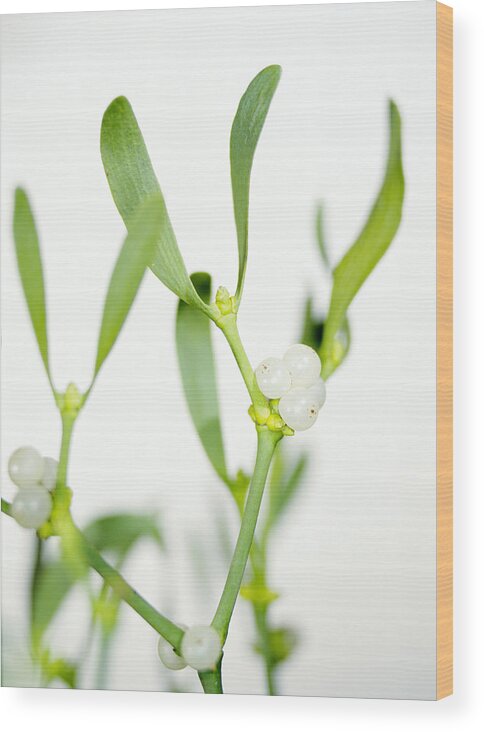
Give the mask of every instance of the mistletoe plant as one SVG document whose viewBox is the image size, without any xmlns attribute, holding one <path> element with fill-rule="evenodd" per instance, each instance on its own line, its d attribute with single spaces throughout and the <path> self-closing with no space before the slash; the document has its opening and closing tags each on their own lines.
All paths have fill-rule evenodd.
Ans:
<svg viewBox="0 0 484 732">
<path fill-rule="evenodd" d="M 273 530 L 301 482 L 307 459 L 303 454 L 289 470 L 279 442 L 314 425 L 325 398 L 326 382 L 345 359 L 351 342 L 347 311 L 357 292 L 388 248 L 399 226 L 404 195 L 399 112 L 392 101 L 389 108 L 389 145 L 385 176 L 373 207 L 357 239 L 334 268 L 330 265 L 323 233 L 321 207 L 317 210 L 316 231 L 323 264 L 332 278 L 331 296 L 325 321 L 315 318 L 312 297 L 308 298 L 303 319 L 301 342 L 290 347 L 282 358 L 266 357 L 255 370 L 248 359 L 236 320 L 242 304 L 248 256 L 250 176 L 256 147 L 281 75 L 280 66 L 268 66 L 255 77 L 240 100 L 230 135 L 230 166 L 238 255 L 238 277 L 234 295 L 221 285 L 212 300 L 211 276 L 205 272 L 188 275 L 156 176 L 134 113 L 126 97 L 115 98 L 104 114 L 101 131 L 101 156 L 113 199 L 128 232 L 111 277 L 105 301 L 91 383 L 83 394 L 71 383 L 63 393 L 55 388 L 50 370 L 43 274 L 38 236 L 30 203 L 23 189 L 15 192 L 14 235 L 20 278 L 43 364 L 61 418 L 62 432 L 58 463 L 30 448 L 20 448 L 10 457 L 9 474 L 19 490 L 12 504 L 2 501 L 2 509 L 22 526 L 37 530 L 37 552 L 32 583 L 32 652 L 47 682 L 57 677 L 74 687 L 77 666 L 52 656 L 43 636 L 69 589 L 76 581 L 85 584 L 93 602 L 93 625 L 100 624 L 107 640 L 115 627 L 120 602 L 126 603 L 157 631 L 159 658 L 173 672 L 188 665 L 197 671 L 205 693 L 222 693 L 222 658 L 234 608 L 240 592 L 252 605 L 258 640 L 255 648 L 264 658 L 269 693 L 276 693 L 275 669 L 289 654 L 294 639 L 288 629 L 270 626 L 269 608 L 279 594 L 268 586 L 268 553 Z M 103 517 L 81 531 L 72 515 L 74 488 L 67 479 L 73 429 L 92 392 L 101 369 L 120 332 L 147 268 L 177 296 L 176 344 L 183 387 L 194 426 L 213 469 L 231 493 L 240 516 L 240 527 L 223 588 L 211 624 L 186 627 L 160 613 L 131 587 L 121 575 L 122 561 L 140 536 L 152 536 L 161 547 L 163 543 L 152 517 L 123 515 Z M 211 324 L 223 333 L 234 357 L 250 398 L 249 412 L 256 434 L 256 456 L 252 475 L 229 473 L 225 457 L 212 343 Z M 60 538 L 61 558 L 47 562 L 42 557 L 42 544 L 54 535 Z M 93 596 L 88 583 L 91 568 L 104 579 L 100 595 Z M 269 473 L 269 500 L 258 536 L 255 530 Z M 107 550 L 115 556 L 114 566 L 102 556 Z"/>
</svg>

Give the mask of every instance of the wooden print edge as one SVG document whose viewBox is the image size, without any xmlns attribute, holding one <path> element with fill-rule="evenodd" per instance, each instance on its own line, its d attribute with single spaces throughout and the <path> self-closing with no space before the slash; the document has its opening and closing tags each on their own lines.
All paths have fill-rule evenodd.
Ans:
<svg viewBox="0 0 484 732">
<path fill-rule="evenodd" d="M 436 68 L 437 144 L 437 314 L 437 529 L 437 578 L 436 699 L 440 699 L 453 693 L 453 321 L 453 84 L 453 11 L 451 7 L 436 2 Z"/>
</svg>

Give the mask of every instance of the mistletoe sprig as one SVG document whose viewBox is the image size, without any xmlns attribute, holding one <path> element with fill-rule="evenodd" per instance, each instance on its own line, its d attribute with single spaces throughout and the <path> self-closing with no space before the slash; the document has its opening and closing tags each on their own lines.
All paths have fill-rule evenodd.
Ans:
<svg viewBox="0 0 484 732">
<path fill-rule="evenodd" d="M 239 592 L 252 604 L 258 639 L 255 649 L 264 656 L 269 693 L 275 693 L 274 668 L 289 656 L 293 640 L 287 629 L 271 627 L 267 611 L 280 594 L 268 587 L 268 554 L 273 530 L 301 483 L 307 459 L 302 455 L 288 471 L 279 442 L 313 425 L 325 400 L 326 382 L 346 358 L 351 343 L 347 312 L 354 298 L 390 245 L 400 225 L 404 193 L 399 112 L 393 101 L 389 106 L 389 146 L 384 181 L 359 236 L 334 268 L 330 265 L 323 234 L 321 209 L 317 217 L 317 233 L 322 259 L 332 281 L 328 312 L 323 321 L 314 317 L 312 297 L 307 301 L 300 344 L 290 347 L 282 358 L 267 357 L 253 370 L 236 323 L 242 302 L 248 260 L 250 181 L 255 152 L 282 72 L 276 64 L 263 69 L 250 83 L 237 106 L 230 137 L 230 170 L 238 256 L 238 275 L 234 294 L 221 284 L 212 300 L 212 277 L 206 273 L 188 274 L 156 174 L 131 105 L 125 97 L 117 97 L 105 111 L 101 129 L 101 156 L 113 199 L 128 232 L 112 274 L 105 301 L 91 383 L 83 393 L 73 384 L 58 392 L 51 375 L 43 272 L 37 228 L 27 194 L 19 188 L 15 196 L 14 233 L 18 267 L 27 306 L 46 375 L 61 417 L 62 433 L 58 464 L 54 465 L 31 448 L 19 448 L 10 459 L 9 472 L 19 491 L 12 504 L 2 501 L 2 510 L 17 519 L 19 524 L 37 530 L 38 548 L 53 535 L 61 538 L 62 558 L 56 566 L 44 562 L 39 550 L 32 583 L 33 653 L 48 680 L 57 676 L 73 686 L 76 669 L 60 659 L 53 659 L 42 638 L 73 582 L 87 584 L 91 568 L 104 579 L 101 594 L 93 599 L 94 617 L 109 634 L 114 629 L 120 601 L 129 604 L 159 635 L 158 650 L 161 661 L 173 672 L 188 665 L 197 671 L 206 693 L 222 693 L 222 655 Z M 73 489 L 67 477 L 74 425 L 91 395 L 100 372 L 119 335 L 147 268 L 179 298 L 176 322 L 176 344 L 183 387 L 195 429 L 212 466 L 233 497 L 240 516 L 240 527 L 225 581 L 210 626 L 200 623 L 188 628 L 169 619 L 141 597 L 121 575 L 121 563 L 137 537 L 153 533 L 153 524 L 134 517 L 107 517 L 81 532 L 72 514 Z M 256 456 L 252 475 L 229 473 L 225 456 L 211 330 L 218 327 L 234 357 L 250 398 L 249 413 L 256 435 Z M 258 537 L 256 531 L 264 491 L 270 473 L 268 506 Z M 45 602 L 45 577 L 56 578 L 57 596 Z M 102 553 L 117 548 L 116 566 L 107 562 Z M 248 560 L 251 574 L 244 584 Z"/>
</svg>

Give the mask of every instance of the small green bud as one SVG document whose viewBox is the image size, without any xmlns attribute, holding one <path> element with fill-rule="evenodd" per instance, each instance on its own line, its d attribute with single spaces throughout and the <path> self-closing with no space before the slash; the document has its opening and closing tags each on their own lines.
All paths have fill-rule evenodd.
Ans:
<svg viewBox="0 0 484 732">
<path fill-rule="evenodd" d="M 113 629 L 116 623 L 118 606 L 118 602 L 107 598 L 97 598 L 93 600 L 92 607 L 94 616 L 98 619 L 104 630 L 108 632 Z"/>
<path fill-rule="evenodd" d="M 253 582 L 241 587 L 240 594 L 243 598 L 251 602 L 259 607 L 266 607 L 279 598 L 279 594 L 271 590 L 266 586 Z"/>
<path fill-rule="evenodd" d="M 274 431 L 280 431 L 285 425 L 283 419 L 277 414 L 272 413 L 268 418 L 266 424 L 269 430 Z"/>
<path fill-rule="evenodd" d="M 255 411 L 254 406 L 251 404 L 248 409 L 248 413 L 250 417 L 254 423 L 257 423 Z"/>
<path fill-rule="evenodd" d="M 282 429 L 282 431 L 283 435 L 288 436 L 293 436 L 295 433 L 295 431 L 287 425 L 284 425 Z"/>
<path fill-rule="evenodd" d="M 82 396 L 74 383 L 70 383 L 67 387 L 64 397 L 64 407 L 65 411 L 74 412 L 78 412 L 82 404 L 83 400 Z"/>
<path fill-rule="evenodd" d="M 266 424 L 268 419 L 271 414 L 269 407 L 264 407 L 258 406 L 254 408 L 254 412 L 255 420 L 256 424 L 262 426 Z"/>
<path fill-rule="evenodd" d="M 222 315 L 227 315 L 234 312 L 232 305 L 232 300 L 230 294 L 226 288 L 221 285 L 217 290 L 215 302 L 219 310 Z"/>
<path fill-rule="evenodd" d="M 55 533 L 51 522 L 52 521 L 48 520 L 37 530 L 37 534 L 40 539 L 44 540 L 56 534 Z"/>
</svg>

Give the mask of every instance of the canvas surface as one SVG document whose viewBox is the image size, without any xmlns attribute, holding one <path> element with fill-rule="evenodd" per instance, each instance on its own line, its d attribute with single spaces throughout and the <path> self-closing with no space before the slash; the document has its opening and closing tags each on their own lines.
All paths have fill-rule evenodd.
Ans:
<svg viewBox="0 0 484 732">
<path fill-rule="evenodd" d="M 14 16 L 2 18 L 1 138 L 2 260 L 2 496 L 10 502 L 16 491 L 7 474 L 8 456 L 21 445 L 33 445 L 44 455 L 59 455 L 60 422 L 39 357 L 17 273 L 12 234 L 13 191 L 20 184 L 30 195 L 40 234 L 45 276 L 52 374 L 59 391 L 74 381 L 82 391 L 89 385 L 106 288 L 126 230 L 109 192 L 99 150 L 102 114 L 113 98 L 124 94 L 133 106 L 158 176 L 188 272 L 205 271 L 233 294 L 237 280 L 237 249 L 230 188 L 229 135 L 239 99 L 253 77 L 268 64 L 281 64 L 282 74 L 255 155 L 251 185 L 249 253 L 246 282 L 238 318 L 240 332 L 252 365 L 300 340 L 305 300 L 311 294 L 319 318 L 326 314 L 332 287 L 315 240 L 316 202 L 324 200 L 324 224 L 330 261 L 337 263 L 359 233 L 382 183 L 388 144 L 388 100 L 393 98 L 401 113 L 405 195 L 402 222 L 390 248 L 356 296 L 348 312 L 352 337 L 348 356 L 327 382 L 327 400 L 314 427 L 282 441 L 288 463 L 307 453 L 309 464 L 296 494 L 271 536 L 267 560 L 268 585 L 280 596 L 268 608 L 271 627 L 289 629 L 297 642 L 274 672 L 279 694 L 432 699 L 436 693 L 436 278 L 436 83 L 435 6 L 433 2 Z M 164 547 L 147 537 L 138 542 L 123 564 L 123 574 L 154 606 L 179 623 L 209 625 L 223 587 L 240 522 L 235 505 L 206 456 L 190 418 L 180 377 L 175 344 L 176 297 L 149 271 L 118 340 L 76 425 L 69 468 L 73 516 L 82 527 L 99 516 L 118 512 L 157 515 Z M 129 608 L 121 606 L 105 669 L 99 671 L 100 629 L 87 650 L 91 607 L 83 582 L 76 582 L 42 641 L 53 655 L 78 665 L 76 686 L 88 688 L 201 691 L 195 670 L 167 671 L 157 658 L 157 633 Z M 5 686 L 45 684 L 30 656 L 29 591 L 35 544 L 34 535 L 2 515 L 2 679 Z M 228 471 L 253 471 L 256 444 L 245 386 L 219 330 L 212 328 Z M 225 692 L 266 694 L 263 658 L 253 650 L 257 637 L 250 601 L 238 597 L 222 662 Z M 59 539 L 45 541 L 46 558 L 59 556 Z M 92 593 L 100 591 L 93 574 Z"/>
</svg>

